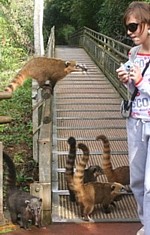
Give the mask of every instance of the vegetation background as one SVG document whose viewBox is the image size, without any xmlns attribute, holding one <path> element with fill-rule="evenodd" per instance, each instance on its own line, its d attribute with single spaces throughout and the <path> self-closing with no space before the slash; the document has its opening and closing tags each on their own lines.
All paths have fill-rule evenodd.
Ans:
<svg viewBox="0 0 150 235">
<path fill-rule="evenodd" d="M 128 5 L 132 1 L 128 0 L 120 1 L 122 0 L 44 0 L 44 16 L 43 31 L 45 48 L 48 40 L 51 27 L 55 25 L 56 44 L 68 44 L 70 35 L 78 29 L 85 26 L 123 42 L 127 43 L 128 39 L 125 33 L 122 21 L 123 14 Z M 0 90 L 2 91 L 16 73 L 22 66 L 34 53 L 34 32 L 33 28 L 34 8 L 34 0 L 0 0 Z M 2 141 L 4 145 L 4 150 L 12 156 L 17 167 L 18 173 L 18 182 L 26 182 L 30 175 L 28 174 L 30 166 L 35 164 L 32 158 L 32 110 L 31 87 L 31 80 L 25 83 L 23 87 L 19 88 L 13 95 L 12 99 L 0 101 L 0 115 L 6 115 L 10 116 L 14 119 L 11 124 L 0 125 L 0 141 Z M 145 1 L 150 2 L 150 0 Z"/>
</svg>

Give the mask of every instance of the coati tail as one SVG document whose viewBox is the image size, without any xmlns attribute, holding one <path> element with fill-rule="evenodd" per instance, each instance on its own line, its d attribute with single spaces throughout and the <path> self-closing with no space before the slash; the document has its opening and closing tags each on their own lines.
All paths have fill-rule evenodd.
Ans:
<svg viewBox="0 0 150 235">
<path fill-rule="evenodd" d="M 89 149 L 85 144 L 81 143 L 79 143 L 78 146 L 78 148 L 82 150 L 83 152 L 83 156 L 79 162 L 76 167 L 76 171 L 74 175 L 74 186 L 75 190 L 77 189 L 75 188 L 84 184 L 84 171 L 87 163 L 89 159 Z"/>
<path fill-rule="evenodd" d="M 70 147 L 69 150 L 68 157 L 66 161 L 66 168 L 65 175 L 65 179 L 67 183 L 67 187 L 69 191 L 69 193 L 70 201 L 74 202 L 75 200 L 75 195 L 73 189 L 74 191 L 73 183 L 74 167 L 76 156 L 76 139 L 73 137 L 69 137 L 68 141 L 67 141 Z"/>
<path fill-rule="evenodd" d="M 96 140 L 100 140 L 100 138 L 103 142 L 104 147 L 103 148 L 103 158 L 102 163 L 105 176 L 106 175 L 108 182 L 117 182 L 123 185 L 129 185 L 130 183 L 130 175 L 129 166 L 121 166 L 114 169 L 113 168 L 111 162 L 110 146 L 109 141 L 105 135 L 100 135 L 96 137 Z"/>
<path fill-rule="evenodd" d="M 76 157 L 76 141 L 74 137 L 69 137 L 68 141 L 67 141 L 70 147 L 68 157 L 66 163 L 66 177 L 74 176 L 73 175 L 74 169 L 74 165 Z"/>
<path fill-rule="evenodd" d="M 108 170 L 112 169 L 112 165 L 110 159 L 111 156 L 110 151 L 110 146 L 108 138 L 104 135 L 100 135 L 96 137 L 96 140 L 102 140 L 103 144 L 103 159 L 102 163 L 104 172 L 106 169 L 110 169 Z"/>
<path fill-rule="evenodd" d="M 26 76 L 22 73 L 24 72 L 19 72 L 15 77 L 5 89 L 6 92 L 12 92 L 16 90 L 17 88 L 23 84 L 26 78 Z"/>
<path fill-rule="evenodd" d="M 11 158 L 4 152 L 3 153 L 3 159 L 6 164 L 8 168 L 8 174 L 7 178 L 8 186 L 11 187 L 15 187 L 16 185 L 16 173 L 15 166 Z"/>
</svg>

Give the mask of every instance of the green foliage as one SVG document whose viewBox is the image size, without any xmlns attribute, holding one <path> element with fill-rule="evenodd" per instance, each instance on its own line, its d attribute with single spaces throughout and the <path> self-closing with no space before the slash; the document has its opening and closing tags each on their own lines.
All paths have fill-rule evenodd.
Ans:
<svg viewBox="0 0 150 235">
<path fill-rule="evenodd" d="M 24 0 L 15 1 L 13 0 L 11 1 L 0 1 L 0 67 L 1 79 L 0 90 L 2 91 L 6 85 L 8 85 L 10 80 L 14 77 L 18 69 L 20 69 L 27 59 L 27 52 L 33 37 L 33 28 L 32 24 L 33 18 L 33 1 L 31 0 L 27 2 Z M 28 146 L 30 149 L 32 146 L 32 116 L 31 85 L 31 81 L 27 81 L 24 86 L 20 88 L 14 93 L 12 98 L 8 100 L 4 100 L 0 101 L 0 115 L 10 116 L 14 119 L 10 124 L 0 125 L 0 140 L 3 141 L 4 146 L 15 146 L 21 144 Z"/>
<path fill-rule="evenodd" d="M 73 26 L 69 25 L 67 25 L 63 26 L 58 32 L 58 35 L 57 36 L 59 39 L 59 44 L 65 45 L 63 44 L 69 44 L 69 38 L 71 35 L 72 34 L 75 32 L 75 28 Z"/>
<path fill-rule="evenodd" d="M 19 0 L 17 1 L 13 0 L 9 1 L 3 1 L 5 0 L 1 1 L 0 2 L 0 16 L 5 23 L 3 22 L 5 24 L 2 24 L 0 19 L 0 28 L 1 34 L 0 34 L 3 38 L 3 42 L 4 41 L 9 38 L 11 45 L 18 47 L 18 46 L 25 49 L 30 53 L 33 49 L 33 8 L 34 10 L 33 1 L 31 0 L 27 1 L 23 0 Z"/>
<path fill-rule="evenodd" d="M 70 19 L 70 10 L 72 3 L 73 0 L 64 0 L 66 1 L 60 0 L 53 0 L 49 1 L 45 1 L 44 20 L 44 35 L 45 41 L 46 43 L 49 36 L 50 30 L 53 27 L 51 26 L 55 26 L 56 34 L 55 32 L 56 40 L 56 44 L 67 44 L 66 38 L 67 40 L 68 35 L 74 28 L 73 24 Z"/>
<path fill-rule="evenodd" d="M 20 143 L 25 143 L 30 147 L 32 147 L 32 118 L 31 113 L 32 109 L 31 92 L 31 80 L 30 80 L 25 83 L 23 87 L 21 87 L 17 90 L 16 91 L 13 96 L 10 100 L 2 100 L 0 103 L 0 113 L 3 115 L 10 116 L 14 119 L 13 120 L 10 124 L 4 125 L 3 125 L 0 130 L 1 130 L 0 136 L 1 134 L 1 139 L 4 143 L 6 145 L 12 145 Z"/>
<path fill-rule="evenodd" d="M 99 29 L 97 27 L 96 18 L 96 14 L 101 5 L 103 1 L 101 0 L 90 0 L 92 1 L 87 0 L 83 0 L 77 1 L 79 0 L 74 0 L 72 5 L 71 8 L 71 16 L 70 16 L 73 21 L 74 22 L 77 29 L 82 27 L 85 26 L 86 26 L 95 30 Z"/>
<path fill-rule="evenodd" d="M 125 43 L 131 42 L 127 37 L 124 29 L 122 20 L 124 12 L 127 7 L 133 0 L 126 0 L 122 1 L 118 0 L 90 0 L 92 1 L 86 0 L 45 0 L 44 28 L 46 32 L 50 32 L 50 28 L 55 24 L 56 32 L 56 44 L 64 44 L 68 42 L 65 37 L 64 28 L 68 29 L 68 24 L 76 30 L 84 26 L 86 26 L 92 29 L 116 39 L 121 41 Z M 145 1 L 150 2 L 150 0 Z M 50 36 L 47 33 L 45 34 Z"/>
<path fill-rule="evenodd" d="M 23 65 L 29 56 L 29 53 L 32 53 L 33 49 L 33 0 L 25 1 L 27 0 L 0 0 L 0 70 L 1 76 L 0 91 L 3 91 L 4 87 L 9 84 L 10 80 L 14 77 L 17 72 Z M 24 83 L 24 85 L 16 90 L 13 94 L 12 98 L 7 100 L 0 100 L 0 115 L 8 116 L 12 116 L 12 121 L 10 124 L 6 124 L 0 125 L 0 139 L 3 143 L 4 149 L 13 159 L 16 167 L 17 175 L 17 185 L 21 187 L 25 191 L 29 190 L 29 183 L 33 182 L 32 169 L 29 176 L 26 165 L 32 158 L 32 99 L 31 80 L 29 80 Z M 5 195 L 5 189 L 4 191 L 4 197 Z"/>
<path fill-rule="evenodd" d="M 133 2 L 130 0 L 123 1 L 115 0 L 105 0 L 101 6 L 97 14 L 97 18 L 98 28 L 100 32 L 111 37 L 116 38 L 121 35 L 125 35 L 125 33 L 122 20 L 124 12 L 130 2 Z"/>
<path fill-rule="evenodd" d="M 29 190 L 29 188 L 27 184 L 29 181 L 29 183 L 34 181 L 33 178 L 34 177 L 28 177 L 28 176 L 23 173 L 25 172 L 18 172 L 16 176 L 16 181 L 18 186 L 24 191 L 28 192 Z"/>
</svg>

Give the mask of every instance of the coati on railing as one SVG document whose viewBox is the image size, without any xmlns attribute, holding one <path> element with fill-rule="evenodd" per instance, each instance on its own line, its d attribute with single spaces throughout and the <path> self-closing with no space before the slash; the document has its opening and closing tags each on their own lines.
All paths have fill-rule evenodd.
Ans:
<svg viewBox="0 0 150 235">
<path fill-rule="evenodd" d="M 86 71 L 88 69 L 84 66 L 79 64 L 75 61 L 65 61 L 60 59 L 41 57 L 35 57 L 28 61 L 17 74 L 15 77 L 5 89 L 5 91 L 10 92 L 11 92 L 15 91 L 17 87 L 21 86 L 27 78 L 31 78 L 35 79 L 38 83 L 40 87 L 44 86 L 46 81 L 50 81 L 51 91 L 52 93 L 54 87 L 57 82 L 58 81 L 62 79 L 67 75 L 73 72 Z"/>
<path fill-rule="evenodd" d="M 15 166 L 11 158 L 4 152 L 3 153 L 3 159 L 8 169 L 7 187 L 6 200 L 7 205 L 10 213 L 12 223 L 17 224 L 18 224 L 25 229 L 29 229 L 29 220 L 31 220 L 33 224 L 39 227 L 41 227 L 42 226 L 41 221 L 42 203 L 42 199 L 35 196 L 30 195 L 30 193 L 23 191 L 19 190 L 16 185 L 16 171 Z M 17 217 L 20 216 L 20 218 Z"/>
</svg>

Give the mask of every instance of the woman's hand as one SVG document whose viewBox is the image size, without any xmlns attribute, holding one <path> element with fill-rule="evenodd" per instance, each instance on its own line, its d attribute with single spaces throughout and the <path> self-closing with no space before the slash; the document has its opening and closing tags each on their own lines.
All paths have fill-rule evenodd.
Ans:
<svg viewBox="0 0 150 235">
<path fill-rule="evenodd" d="M 132 79 L 133 80 L 135 84 L 139 83 L 139 80 L 140 82 L 142 78 L 141 71 L 141 70 L 139 66 L 135 64 L 131 69 L 129 75 L 130 79 Z"/>
<path fill-rule="evenodd" d="M 122 64 L 116 71 L 118 74 L 118 79 L 123 83 L 127 83 L 129 79 L 129 74 L 125 69 Z"/>
<path fill-rule="evenodd" d="M 140 67 L 138 65 L 134 64 L 132 68 L 131 67 L 130 72 L 127 72 L 124 68 L 122 64 L 121 67 L 120 67 L 115 71 L 118 73 L 118 77 L 119 79 L 122 83 L 126 83 L 130 80 L 133 80 L 135 84 L 139 83 L 140 80 L 141 82 L 142 77 Z"/>
</svg>

